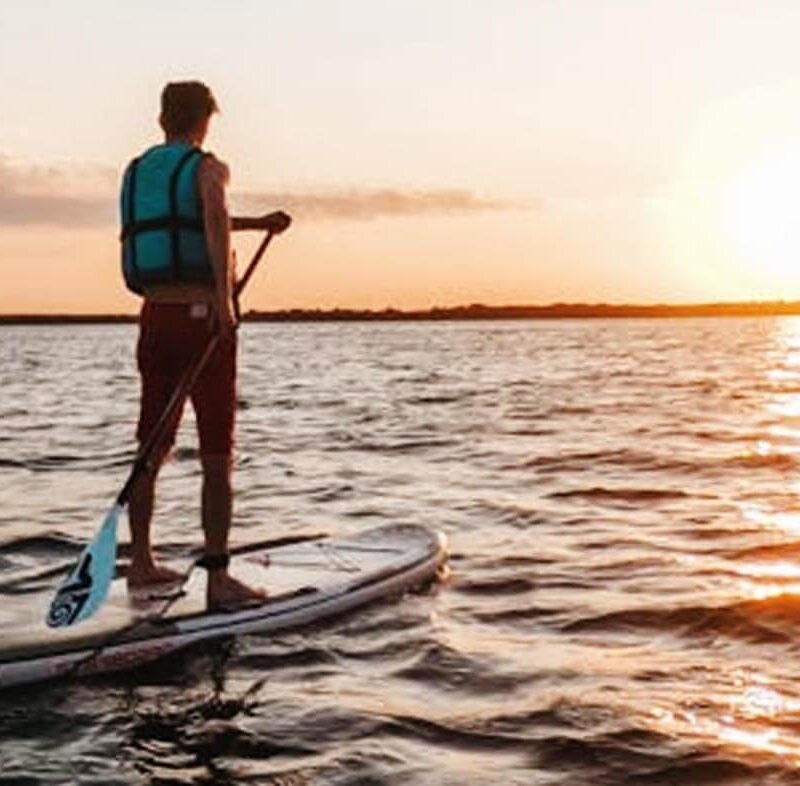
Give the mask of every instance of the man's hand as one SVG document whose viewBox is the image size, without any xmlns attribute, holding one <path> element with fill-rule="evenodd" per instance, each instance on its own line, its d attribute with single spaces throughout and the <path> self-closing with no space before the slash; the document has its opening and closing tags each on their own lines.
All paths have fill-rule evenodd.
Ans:
<svg viewBox="0 0 800 786">
<path fill-rule="evenodd" d="M 291 217 L 286 213 L 282 211 L 276 211 L 260 217 L 259 221 L 262 223 L 262 228 L 274 234 L 279 234 L 288 229 L 292 221 Z"/>
</svg>

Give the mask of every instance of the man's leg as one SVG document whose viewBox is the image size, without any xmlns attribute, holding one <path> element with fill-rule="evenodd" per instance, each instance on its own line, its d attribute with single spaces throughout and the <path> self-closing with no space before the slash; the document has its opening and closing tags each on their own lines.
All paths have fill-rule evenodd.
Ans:
<svg viewBox="0 0 800 786">
<path fill-rule="evenodd" d="M 202 521 L 205 538 L 205 551 L 207 555 L 214 556 L 226 554 L 228 550 L 228 538 L 231 524 L 233 492 L 232 487 L 232 457 L 228 454 L 208 454 L 202 456 L 203 476 L 202 499 Z M 209 571 L 207 596 L 210 608 L 263 600 L 267 594 L 262 590 L 251 588 L 229 575 L 227 568 L 217 568 Z"/>
<path fill-rule="evenodd" d="M 157 564 L 153 557 L 151 541 L 151 524 L 154 506 L 155 485 L 158 472 L 162 461 L 154 462 L 154 467 L 142 476 L 134 488 L 129 503 L 129 520 L 131 536 L 131 562 L 128 572 L 128 582 L 132 587 L 162 582 L 175 581 L 184 577 L 181 573 Z"/>
<path fill-rule="evenodd" d="M 180 334 L 174 335 L 175 324 L 179 324 L 181 315 L 172 308 L 145 303 L 140 318 L 140 334 L 137 346 L 137 363 L 141 378 L 141 395 L 137 437 L 140 445 L 147 440 L 159 420 L 180 380 L 182 358 L 174 357 L 174 346 L 181 347 L 185 342 Z M 155 486 L 158 472 L 174 441 L 181 414 L 178 410 L 162 437 L 161 445 L 151 460 L 151 469 L 142 476 L 134 488 L 128 506 L 132 548 L 128 580 L 130 586 L 177 580 L 183 575 L 156 564 L 152 553 L 151 536 L 151 523 L 154 506 Z"/>
<path fill-rule="evenodd" d="M 226 553 L 228 548 L 228 538 L 232 515 L 233 492 L 231 476 L 232 472 L 232 457 L 226 454 L 213 454 L 201 456 L 203 472 L 202 499 L 202 524 L 205 537 L 206 554 L 217 555 Z"/>
<path fill-rule="evenodd" d="M 236 395 L 236 338 L 230 341 L 220 341 L 192 391 L 191 398 L 196 414 L 203 470 L 202 515 L 206 555 L 213 557 L 227 554 L 233 502 L 232 478 L 235 418 L 237 402 Z M 207 595 L 209 607 L 232 606 L 265 599 L 266 595 L 262 590 L 251 588 L 231 576 L 226 567 L 214 567 L 209 570 Z"/>
<path fill-rule="evenodd" d="M 171 304 L 156 304 L 145 301 L 139 321 L 139 340 L 136 346 L 136 359 L 141 379 L 141 395 L 136 436 L 140 445 L 148 440 L 181 379 L 181 368 L 186 364 L 183 349 L 188 342 L 183 325 L 188 308 Z M 174 442 L 181 416 L 180 407 L 161 436 L 161 441 L 151 460 L 151 469 L 144 473 L 134 487 L 128 505 L 128 514 L 131 531 L 131 563 L 128 573 L 128 585 L 136 586 L 180 579 L 182 574 L 156 564 L 153 555 L 150 532 L 155 494 L 156 477 Z"/>
</svg>

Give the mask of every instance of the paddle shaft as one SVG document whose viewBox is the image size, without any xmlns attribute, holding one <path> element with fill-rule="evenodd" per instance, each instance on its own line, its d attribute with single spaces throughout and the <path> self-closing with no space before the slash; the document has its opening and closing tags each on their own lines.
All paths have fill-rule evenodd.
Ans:
<svg viewBox="0 0 800 786">
<path fill-rule="evenodd" d="M 165 430 L 179 408 L 185 401 L 206 363 L 215 349 L 220 339 L 218 327 L 210 337 L 206 346 L 196 359 L 189 365 L 156 424 L 147 438 L 141 445 L 129 475 L 116 500 L 118 506 L 123 507 L 127 504 L 136 483 L 147 470 L 154 451 L 164 434 Z M 233 298 L 238 310 L 238 299 L 254 272 L 274 234 L 268 230 L 243 275 L 234 287 Z"/>
</svg>

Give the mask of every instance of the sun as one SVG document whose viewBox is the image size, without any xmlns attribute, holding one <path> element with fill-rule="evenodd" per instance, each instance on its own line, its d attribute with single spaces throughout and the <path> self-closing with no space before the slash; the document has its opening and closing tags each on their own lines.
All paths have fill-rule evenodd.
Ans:
<svg viewBox="0 0 800 786">
<path fill-rule="evenodd" d="M 733 175 L 721 191 L 719 213 L 723 235 L 731 250 L 752 272 L 796 283 L 800 275 L 800 146 L 792 149 L 772 150 L 752 160 Z"/>
</svg>

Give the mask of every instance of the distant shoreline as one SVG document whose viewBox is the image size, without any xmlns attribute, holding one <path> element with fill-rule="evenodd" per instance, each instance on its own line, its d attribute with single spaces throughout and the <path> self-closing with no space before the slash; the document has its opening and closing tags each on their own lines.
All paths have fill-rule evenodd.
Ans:
<svg viewBox="0 0 800 786">
<path fill-rule="evenodd" d="M 271 311 L 250 311 L 243 316 L 246 322 L 287 322 L 460 321 L 527 319 L 612 319 L 718 317 L 800 316 L 800 301 L 772 301 L 732 303 L 631 305 L 562 303 L 541 306 L 533 305 L 491 306 L 481 304 L 407 311 L 389 308 L 381 310 L 341 309 L 295 309 Z M 121 314 L 0 314 L 0 325 L 96 324 L 135 323 L 138 316 Z"/>
</svg>

